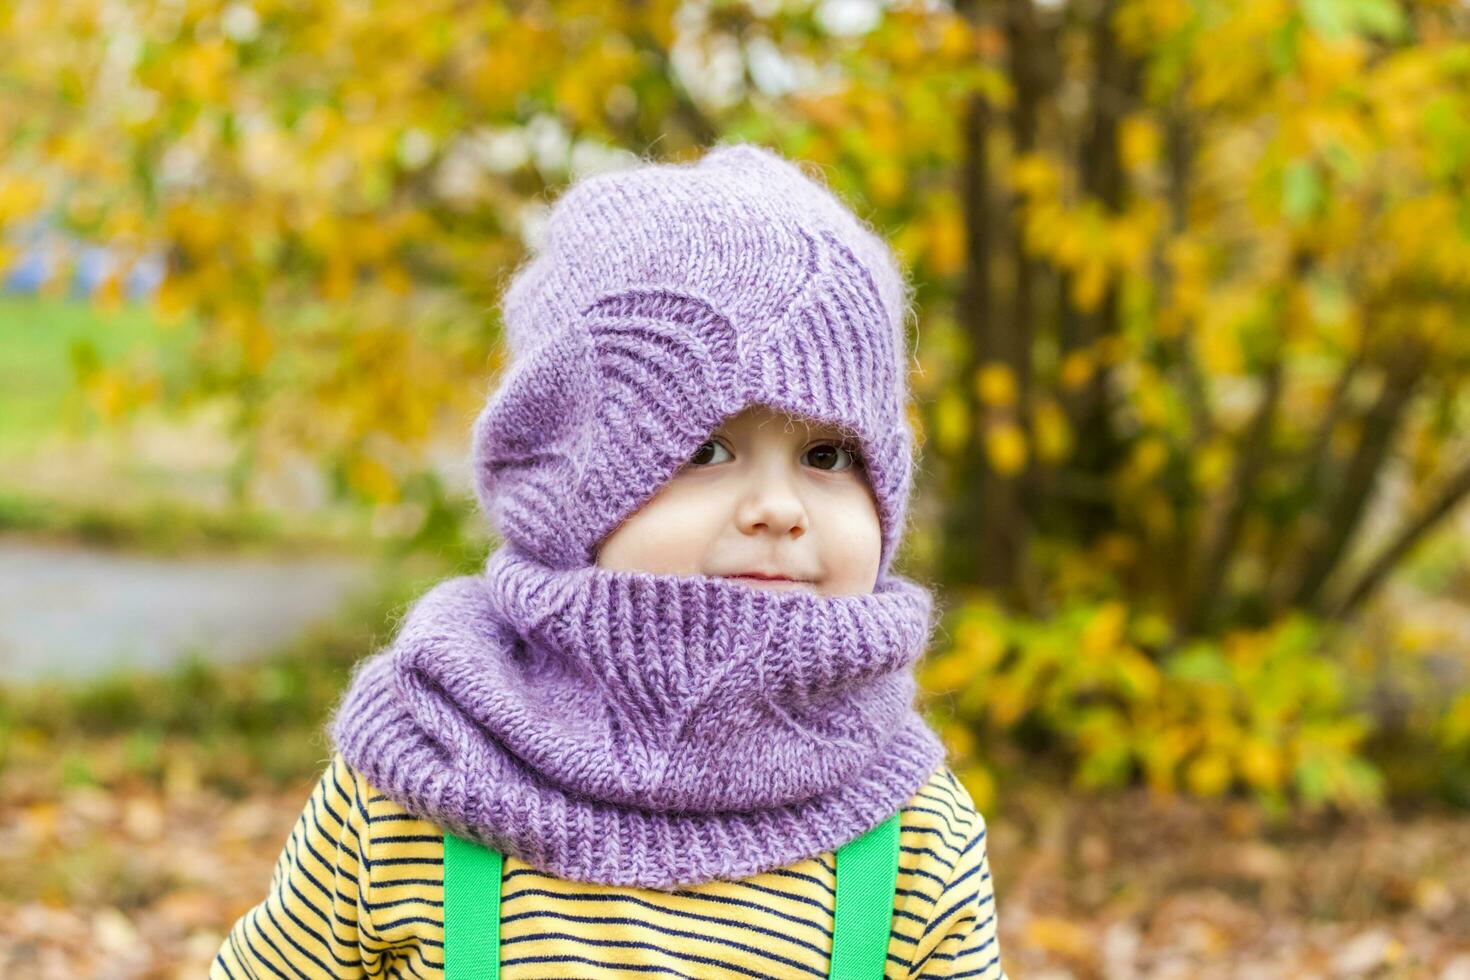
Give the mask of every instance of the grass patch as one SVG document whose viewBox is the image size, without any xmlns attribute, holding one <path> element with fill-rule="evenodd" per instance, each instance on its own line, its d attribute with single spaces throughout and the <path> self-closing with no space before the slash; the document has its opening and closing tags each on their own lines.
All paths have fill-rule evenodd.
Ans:
<svg viewBox="0 0 1470 980">
<path fill-rule="evenodd" d="M 196 329 L 187 320 L 175 326 L 163 326 L 145 304 L 126 304 L 113 309 L 102 309 L 83 299 L 63 297 L 31 297 L 0 294 L 0 452 L 8 456 L 31 451 L 55 433 L 85 424 L 86 414 L 75 384 L 74 366 L 79 360 L 104 366 L 135 358 L 148 358 L 166 378 L 176 376 L 183 366 Z"/>
<path fill-rule="evenodd" d="M 174 555 L 217 551 L 291 553 L 320 553 L 324 551 L 370 552 L 373 546 L 366 528 L 368 514 L 341 509 L 328 521 L 325 515 L 315 514 L 308 520 L 250 508 L 211 509 L 163 499 L 110 503 L 106 505 L 56 499 L 0 488 L 0 532 L 20 532 L 100 547 L 123 548 L 147 554 Z"/>
</svg>

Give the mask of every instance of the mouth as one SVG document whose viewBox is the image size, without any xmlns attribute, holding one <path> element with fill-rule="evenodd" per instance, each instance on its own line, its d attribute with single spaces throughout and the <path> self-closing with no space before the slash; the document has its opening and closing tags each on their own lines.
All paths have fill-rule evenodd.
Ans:
<svg viewBox="0 0 1470 980">
<path fill-rule="evenodd" d="M 746 572 L 721 576 L 732 580 L 746 583 L 755 587 L 777 589 L 788 589 L 813 588 L 815 583 L 809 580 L 758 572 Z"/>
</svg>

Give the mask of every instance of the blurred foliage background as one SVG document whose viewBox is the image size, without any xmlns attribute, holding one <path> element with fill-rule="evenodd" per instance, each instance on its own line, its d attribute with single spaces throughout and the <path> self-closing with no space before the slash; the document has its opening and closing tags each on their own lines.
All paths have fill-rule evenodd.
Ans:
<svg viewBox="0 0 1470 980">
<path fill-rule="evenodd" d="M 1069 786 L 1250 800 L 1272 813 L 1369 811 L 1393 800 L 1470 804 L 1470 531 L 1466 380 L 1470 372 L 1470 8 L 1457 0 L 1106 0 L 497 2 L 293 0 L 5 0 L 0 14 L 0 229 L 43 220 L 118 257 L 92 294 L 90 327 L 40 330 L 76 269 L 52 268 L 35 303 L 14 306 L 0 356 L 0 440 L 17 454 L 47 426 L 122 428 L 145 416 L 202 419 L 225 445 L 223 496 L 201 510 L 128 511 L 130 492 L 82 505 L 30 489 L 0 499 L 7 525 L 196 546 L 316 535 L 429 559 L 387 583 L 370 620 L 380 643 L 405 600 L 435 576 L 474 567 L 490 543 L 452 462 L 468 453 L 468 427 L 502 363 L 496 305 L 508 275 L 535 245 L 548 204 L 575 177 L 648 159 L 693 160 L 718 141 L 758 141 L 803 162 L 892 243 L 917 287 L 913 420 L 922 440 L 920 502 L 903 569 L 942 591 L 947 621 L 922 671 L 928 707 L 981 809 L 1002 813 L 1012 793 L 1044 775 Z M 321 755 L 314 731 L 366 635 L 260 666 L 196 664 L 178 677 L 8 692 L 0 709 L 0 765 L 88 729 L 128 737 L 113 765 L 161 772 L 174 751 L 192 767 L 298 776 Z M 144 305 L 127 297 L 130 269 L 161 258 L 164 275 Z M 323 488 L 306 519 L 281 516 L 299 485 Z M 23 255 L 15 233 L 0 242 L 0 270 Z M 103 763 L 86 749 L 69 757 L 72 775 Z M 291 733 L 308 745 L 298 756 L 268 742 Z M 195 756 L 205 732 L 231 753 Z"/>
</svg>

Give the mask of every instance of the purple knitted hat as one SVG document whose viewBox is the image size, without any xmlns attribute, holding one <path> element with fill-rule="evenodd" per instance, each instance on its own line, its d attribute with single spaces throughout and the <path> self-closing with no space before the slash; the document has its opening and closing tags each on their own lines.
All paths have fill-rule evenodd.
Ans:
<svg viewBox="0 0 1470 980">
<path fill-rule="evenodd" d="M 599 542 L 657 492 L 723 420 L 754 403 L 840 426 L 860 442 L 883 530 L 879 575 L 887 572 L 903 533 L 912 478 L 912 436 L 906 412 L 906 284 L 887 246 L 826 188 L 776 153 L 751 144 L 715 147 L 694 164 L 650 164 L 581 179 L 551 209 L 541 250 L 516 273 L 502 300 L 512 363 L 476 421 L 474 439 L 475 490 L 481 506 L 504 538 L 551 567 L 565 569 L 593 564 Z"/>
</svg>

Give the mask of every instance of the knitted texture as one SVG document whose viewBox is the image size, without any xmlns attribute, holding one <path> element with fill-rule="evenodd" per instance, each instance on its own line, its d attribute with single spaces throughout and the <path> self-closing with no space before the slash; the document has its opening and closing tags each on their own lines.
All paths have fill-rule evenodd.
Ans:
<svg viewBox="0 0 1470 980">
<path fill-rule="evenodd" d="M 391 651 L 362 665 L 332 725 L 338 748 L 380 791 L 434 822 L 566 879 L 661 888 L 744 877 L 838 848 L 896 812 L 943 760 L 943 745 L 911 707 L 916 688 L 910 667 L 923 650 L 931 629 L 930 593 L 902 578 L 884 577 L 871 594 L 836 596 L 762 590 L 715 577 L 665 575 L 588 566 L 571 572 L 552 570 L 508 545 L 491 554 L 483 574 L 449 579 L 432 588 L 406 616 Z"/>
<path fill-rule="evenodd" d="M 906 414 L 906 287 L 888 248 L 824 187 L 775 153 L 751 145 L 730 145 L 710 151 L 695 164 L 657 164 L 584 178 L 559 198 L 548 217 L 541 252 L 521 269 L 506 290 L 502 308 L 513 365 L 477 419 L 474 437 L 476 490 L 482 507 L 503 537 L 552 566 L 566 568 L 592 563 L 601 539 L 659 489 L 725 418 L 756 402 L 846 428 L 860 443 L 882 526 L 881 569 L 887 570 L 903 533 L 912 478 L 912 436 Z"/>
<path fill-rule="evenodd" d="M 695 163 L 647 165 L 582 179 L 551 210 L 541 250 L 516 273 L 502 301 L 511 362 L 476 422 L 473 440 L 475 494 L 503 540 L 479 575 L 449 579 L 423 595 L 406 616 L 391 648 L 360 665 L 332 721 L 332 734 L 345 759 L 401 806 L 552 873 L 580 881 L 671 887 L 753 874 L 836 849 L 897 811 L 943 759 L 942 745 L 914 709 L 912 668 L 931 634 L 932 596 L 889 570 L 903 532 L 912 476 L 912 440 L 906 413 L 906 287 L 887 247 L 825 187 L 767 149 L 720 146 Z M 837 425 L 859 442 L 883 533 L 875 590 L 856 596 L 762 590 L 728 579 L 607 570 L 595 564 L 598 543 L 660 489 L 724 420 L 754 403 Z"/>
</svg>

